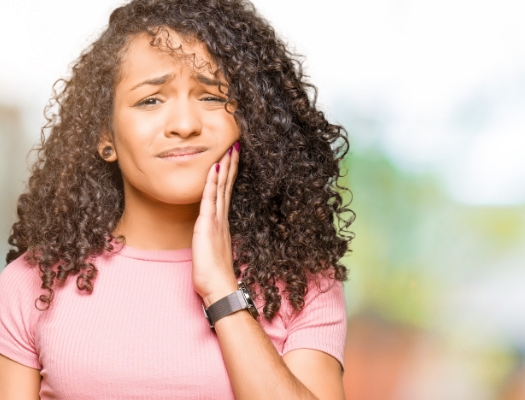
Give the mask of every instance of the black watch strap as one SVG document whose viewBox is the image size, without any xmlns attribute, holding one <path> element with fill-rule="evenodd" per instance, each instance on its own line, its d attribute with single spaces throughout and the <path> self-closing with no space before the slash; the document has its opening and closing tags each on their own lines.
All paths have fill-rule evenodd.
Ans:
<svg viewBox="0 0 525 400">
<path fill-rule="evenodd" d="M 213 324 L 223 317 L 230 314 L 248 307 L 241 290 L 239 290 L 221 299 L 209 307 L 207 311 L 209 318 Z"/>
<path fill-rule="evenodd" d="M 203 304 L 203 311 L 210 325 L 210 328 L 213 328 L 216 322 L 220 319 L 224 317 L 240 310 L 247 309 L 254 318 L 258 317 L 258 312 L 243 283 L 239 281 L 239 290 L 219 300 L 206 309 Z"/>
</svg>

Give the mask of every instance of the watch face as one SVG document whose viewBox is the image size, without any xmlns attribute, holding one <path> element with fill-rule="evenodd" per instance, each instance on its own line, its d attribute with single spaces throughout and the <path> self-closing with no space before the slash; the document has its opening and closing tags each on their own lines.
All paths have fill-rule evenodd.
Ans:
<svg viewBox="0 0 525 400">
<path fill-rule="evenodd" d="M 256 307 L 254 305 L 247 308 L 247 309 L 254 318 L 257 318 L 259 315 L 259 313 Z"/>
<path fill-rule="evenodd" d="M 202 304 L 202 306 L 203 312 L 207 320 L 210 325 L 210 327 L 212 327 L 212 323 L 210 318 L 207 312 L 206 311 L 204 304 Z"/>
<path fill-rule="evenodd" d="M 238 284 L 239 289 L 241 289 L 244 297 L 248 306 L 247 310 L 248 310 L 253 317 L 256 318 L 259 316 L 259 313 L 245 285 L 242 281 L 239 281 Z"/>
</svg>

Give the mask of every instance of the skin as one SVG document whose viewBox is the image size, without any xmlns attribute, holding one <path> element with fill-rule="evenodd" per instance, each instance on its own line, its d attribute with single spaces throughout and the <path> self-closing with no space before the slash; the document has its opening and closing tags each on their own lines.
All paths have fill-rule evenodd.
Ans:
<svg viewBox="0 0 525 400">
<path fill-rule="evenodd" d="M 230 200 L 239 160 L 239 149 L 235 145 L 240 135 L 233 115 L 225 109 L 226 97 L 212 81 L 216 79 L 211 72 L 216 66 L 203 45 L 198 42 L 185 41 L 171 31 L 172 46 L 181 44 L 184 52 L 195 55 L 195 64 L 199 66 L 150 46 L 147 36 L 138 36 L 132 40 L 122 66 L 122 78 L 116 87 L 112 132 L 102 133 L 98 150 L 102 157 L 104 147 L 111 146 L 114 151 L 105 161 L 118 163 L 123 175 L 125 195 L 125 211 L 114 234 L 124 234 L 128 246 L 149 250 L 193 248 L 193 285 L 207 307 L 238 289 L 233 270 L 232 248 L 228 220 Z M 236 399 L 344 399 L 341 368 L 336 358 L 320 351 L 308 349 L 297 349 L 281 357 L 260 325 L 245 309 L 220 319 L 214 326 Z M 0 355 L 0 400 L 16 400 L 37 399 L 40 385 L 39 371 L 19 364 Z M 195 155 L 159 157 L 166 150 L 196 145 L 203 151 Z M 235 105 L 228 105 L 231 112 Z"/>
</svg>

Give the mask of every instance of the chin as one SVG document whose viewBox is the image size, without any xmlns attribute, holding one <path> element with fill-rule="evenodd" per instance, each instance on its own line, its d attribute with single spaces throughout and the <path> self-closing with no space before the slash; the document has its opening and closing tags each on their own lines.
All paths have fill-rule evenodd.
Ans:
<svg viewBox="0 0 525 400">
<path fill-rule="evenodd" d="M 187 182 L 176 184 L 167 185 L 164 187 L 159 188 L 157 199 L 162 202 L 168 204 L 191 204 L 198 203 L 201 201 L 204 188 L 204 181 L 201 185 L 199 182 L 192 181 L 194 182 Z"/>
</svg>

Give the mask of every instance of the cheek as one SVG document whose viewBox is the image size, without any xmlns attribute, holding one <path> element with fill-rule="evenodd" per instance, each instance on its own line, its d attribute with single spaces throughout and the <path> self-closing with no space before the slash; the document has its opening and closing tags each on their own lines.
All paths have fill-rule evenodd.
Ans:
<svg viewBox="0 0 525 400">
<path fill-rule="evenodd" d="M 115 138 L 119 167 L 124 177 L 129 179 L 140 174 L 144 169 L 143 160 L 145 159 L 144 154 L 141 154 L 146 146 L 146 144 L 136 138 L 130 139 L 127 135 L 117 134 Z"/>
<path fill-rule="evenodd" d="M 230 143 L 232 143 L 239 139 L 240 135 L 239 129 L 237 124 L 233 116 L 229 115 L 223 120 L 221 128 L 219 130 L 218 136 L 219 140 Z"/>
<path fill-rule="evenodd" d="M 148 118 L 144 115 L 131 112 L 121 112 L 117 121 L 114 122 L 114 133 L 115 145 L 117 149 L 117 155 L 122 169 L 126 172 L 132 173 L 134 169 L 140 170 L 144 168 L 143 163 L 148 160 L 147 153 L 150 149 L 161 127 L 159 118 Z"/>
<path fill-rule="evenodd" d="M 163 116 L 158 113 L 157 114 L 145 113 L 139 113 L 125 110 L 120 112 L 118 119 L 114 122 L 115 140 L 126 148 L 132 150 L 136 148 L 140 148 L 154 140 L 155 136 L 163 132 L 164 121 Z"/>
</svg>

